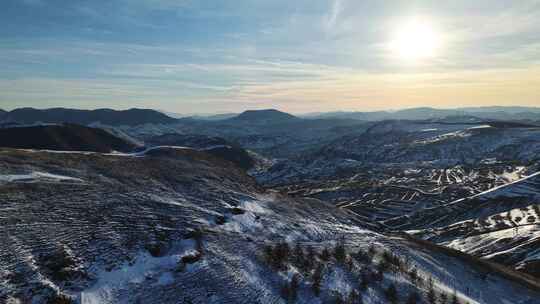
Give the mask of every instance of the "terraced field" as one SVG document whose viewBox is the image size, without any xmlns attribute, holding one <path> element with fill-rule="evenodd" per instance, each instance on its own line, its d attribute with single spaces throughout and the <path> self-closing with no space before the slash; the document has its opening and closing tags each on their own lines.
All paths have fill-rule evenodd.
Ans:
<svg viewBox="0 0 540 304">
<path fill-rule="evenodd" d="M 536 173 L 519 181 L 490 190 L 465 199 L 461 199 L 441 207 L 424 210 L 412 214 L 406 218 L 402 218 L 386 223 L 402 229 L 415 229 L 414 233 L 420 235 L 425 239 L 481 257 L 509 265 L 538 276 L 539 272 L 540 258 L 540 174 Z"/>
<path fill-rule="evenodd" d="M 468 197 L 519 179 L 526 172 L 525 167 L 503 162 L 473 166 L 459 166 L 442 169 L 426 166 L 414 169 L 398 165 L 390 166 L 370 167 L 350 178 L 344 179 L 307 182 L 279 188 L 292 195 L 316 198 L 334 203 L 338 207 L 349 209 L 371 222 L 387 222 L 426 208 L 441 206 L 458 199 Z"/>
</svg>

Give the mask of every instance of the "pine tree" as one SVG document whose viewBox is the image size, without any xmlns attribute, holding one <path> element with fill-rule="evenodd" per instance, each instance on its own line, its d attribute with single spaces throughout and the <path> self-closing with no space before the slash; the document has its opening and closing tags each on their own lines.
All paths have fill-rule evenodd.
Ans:
<svg viewBox="0 0 540 304">
<path fill-rule="evenodd" d="M 345 304 L 345 303 L 341 294 L 340 293 L 336 293 L 334 303 L 337 304 Z"/>
<path fill-rule="evenodd" d="M 288 282 L 287 282 L 282 286 L 281 291 L 281 297 L 286 300 L 284 301 L 290 302 L 291 293 L 290 291 L 290 287 Z"/>
<path fill-rule="evenodd" d="M 417 292 L 416 291 L 412 291 L 409 295 L 407 299 L 406 304 L 417 304 L 418 302 L 419 296 Z"/>
<path fill-rule="evenodd" d="M 348 304 L 361 304 L 362 302 L 362 297 L 361 299 L 359 292 L 353 289 L 350 292 L 346 302 Z"/>
<path fill-rule="evenodd" d="M 325 261 L 325 262 L 330 260 L 330 255 L 331 257 L 329 250 L 325 247 L 322 251 L 320 256 L 321 260 Z"/>
<path fill-rule="evenodd" d="M 417 270 L 418 269 L 414 268 L 409 271 L 409 276 L 411 281 L 413 285 L 415 285 L 417 284 L 418 274 Z"/>
<path fill-rule="evenodd" d="M 294 249 L 293 258 L 293 262 L 295 265 L 296 266 L 302 268 L 304 267 L 304 252 L 299 243 L 297 243 Z"/>
<path fill-rule="evenodd" d="M 436 304 L 436 295 L 434 290 L 433 281 L 432 277 L 429 277 L 428 282 L 428 287 L 427 300 L 429 304 Z"/>
<path fill-rule="evenodd" d="M 334 250 L 334 257 L 338 263 L 344 263 L 346 256 L 346 252 L 344 239 L 343 238 L 338 242 L 336 244 Z"/>
<path fill-rule="evenodd" d="M 371 262 L 371 257 L 367 253 L 360 249 L 354 256 L 354 257 L 358 262 L 366 264 L 370 264 Z"/>
<path fill-rule="evenodd" d="M 324 273 L 324 271 L 323 264 L 318 264 L 316 267 L 312 277 L 312 288 L 313 292 L 316 297 L 319 297 L 321 289 L 321 285 Z"/>
<path fill-rule="evenodd" d="M 345 261 L 345 264 L 346 268 L 349 272 L 353 270 L 354 264 L 353 259 L 349 256 L 348 256 Z"/>
<path fill-rule="evenodd" d="M 460 304 L 460 302 L 457 296 L 457 291 L 454 289 L 451 300 L 451 304 Z"/>
<path fill-rule="evenodd" d="M 375 248 L 373 244 L 370 244 L 369 248 L 368 246 L 368 255 L 372 258 L 374 257 L 376 252 Z"/>
<path fill-rule="evenodd" d="M 308 272 L 313 269 L 316 259 L 316 253 L 313 247 L 312 246 L 308 246 L 307 249 L 307 253 L 304 259 L 304 269 L 307 273 Z"/>
<path fill-rule="evenodd" d="M 273 250 L 274 250 L 272 246 L 268 244 L 264 246 L 263 250 L 263 254 L 265 262 L 269 265 L 272 265 L 273 259 Z"/>
<path fill-rule="evenodd" d="M 389 302 L 392 303 L 397 303 L 398 297 L 397 291 L 395 286 L 394 284 L 390 284 L 388 288 L 385 291 L 385 295 Z"/>
<path fill-rule="evenodd" d="M 272 262 L 271 264 L 275 269 L 280 270 L 284 270 L 289 259 L 290 250 L 289 246 L 287 242 L 281 242 L 275 246 L 273 251 L 272 258 Z"/>
<path fill-rule="evenodd" d="M 443 292 L 440 294 L 440 298 L 439 303 L 442 304 L 448 304 L 448 297 L 446 293 Z"/>
<path fill-rule="evenodd" d="M 298 295 L 298 291 L 300 284 L 300 275 L 298 274 L 294 274 L 291 280 L 289 290 L 290 288 L 290 298 L 294 303 L 296 300 Z"/>
<path fill-rule="evenodd" d="M 361 275 L 359 286 L 359 288 L 361 291 L 365 291 L 367 288 L 369 284 L 369 278 L 368 276 L 364 271 Z"/>
</svg>

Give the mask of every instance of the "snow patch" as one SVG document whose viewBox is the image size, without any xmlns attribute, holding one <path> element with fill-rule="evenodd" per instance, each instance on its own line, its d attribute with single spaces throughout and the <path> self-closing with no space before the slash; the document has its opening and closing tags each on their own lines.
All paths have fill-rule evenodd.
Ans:
<svg viewBox="0 0 540 304">
<path fill-rule="evenodd" d="M 0 175 L 0 182 L 25 182 L 48 181 L 57 181 L 55 182 L 63 181 L 67 181 L 84 182 L 82 179 L 60 175 L 53 174 L 42 172 L 35 171 L 27 174 L 10 174 Z"/>
</svg>

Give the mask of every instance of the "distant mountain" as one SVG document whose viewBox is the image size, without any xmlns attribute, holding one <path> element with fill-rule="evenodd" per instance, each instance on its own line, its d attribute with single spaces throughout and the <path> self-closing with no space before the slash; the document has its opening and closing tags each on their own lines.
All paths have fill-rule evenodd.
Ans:
<svg viewBox="0 0 540 304">
<path fill-rule="evenodd" d="M 61 108 L 42 109 L 26 108 L 19 108 L 3 114 L 3 120 L 29 124 L 38 122 L 49 123 L 73 123 L 82 125 L 86 125 L 98 122 L 102 124 L 114 126 L 123 125 L 160 124 L 174 123 L 177 120 L 155 110 L 145 109 L 114 110 L 110 109 L 84 110 Z"/>
<path fill-rule="evenodd" d="M 356 112 L 338 112 L 316 113 L 305 115 L 306 118 L 327 118 L 354 119 L 368 121 L 375 121 L 392 119 L 413 120 L 440 119 L 446 117 L 473 116 L 484 119 L 519 120 L 540 120 L 540 108 L 528 107 L 481 107 L 469 108 L 447 109 L 439 109 L 427 107 L 414 108 L 395 111 Z"/>
<path fill-rule="evenodd" d="M 235 117 L 228 119 L 228 121 L 242 122 L 251 123 L 261 124 L 268 123 L 273 123 L 288 122 L 292 121 L 299 120 L 299 118 L 293 115 L 273 109 L 267 109 L 265 110 L 249 110 L 242 113 Z"/>
<path fill-rule="evenodd" d="M 93 128 L 71 124 L 63 125 L 49 125 L 25 127 L 4 128 L 0 130 L 0 147 L 4 147 L 26 149 L 40 149 L 70 151 L 84 151 L 103 152 L 105 153 L 115 151 L 129 152 L 136 148 L 135 144 L 119 138 L 101 129 Z"/>
<path fill-rule="evenodd" d="M 477 112 L 484 113 L 503 112 L 511 114 L 515 114 L 524 113 L 526 112 L 540 114 L 540 107 L 533 107 L 513 106 L 489 106 L 485 107 L 469 107 L 461 108 L 461 110 L 468 112 Z"/>
<path fill-rule="evenodd" d="M 224 114 L 206 115 L 196 115 L 190 116 L 190 118 L 200 120 L 210 121 L 214 121 L 223 120 L 235 117 L 239 115 L 238 113 L 222 113 Z"/>
<path fill-rule="evenodd" d="M 200 120 L 207 121 L 222 120 L 227 119 L 238 116 L 240 114 L 236 113 L 231 113 L 209 114 L 182 114 L 171 112 L 163 111 L 159 111 L 162 113 L 170 117 L 180 119 L 185 119 Z"/>
</svg>

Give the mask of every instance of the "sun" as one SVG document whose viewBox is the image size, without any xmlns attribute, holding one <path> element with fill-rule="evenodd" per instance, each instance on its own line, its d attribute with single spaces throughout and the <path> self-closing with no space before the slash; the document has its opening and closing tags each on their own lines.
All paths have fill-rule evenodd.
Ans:
<svg viewBox="0 0 540 304">
<path fill-rule="evenodd" d="M 399 58 L 407 60 L 417 60 L 434 57 L 441 46 L 441 35 L 430 22 L 420 19 L 412 19 L 400 25 L 394 32 L 390 45 L 391 51 Z"/>
</svg>

